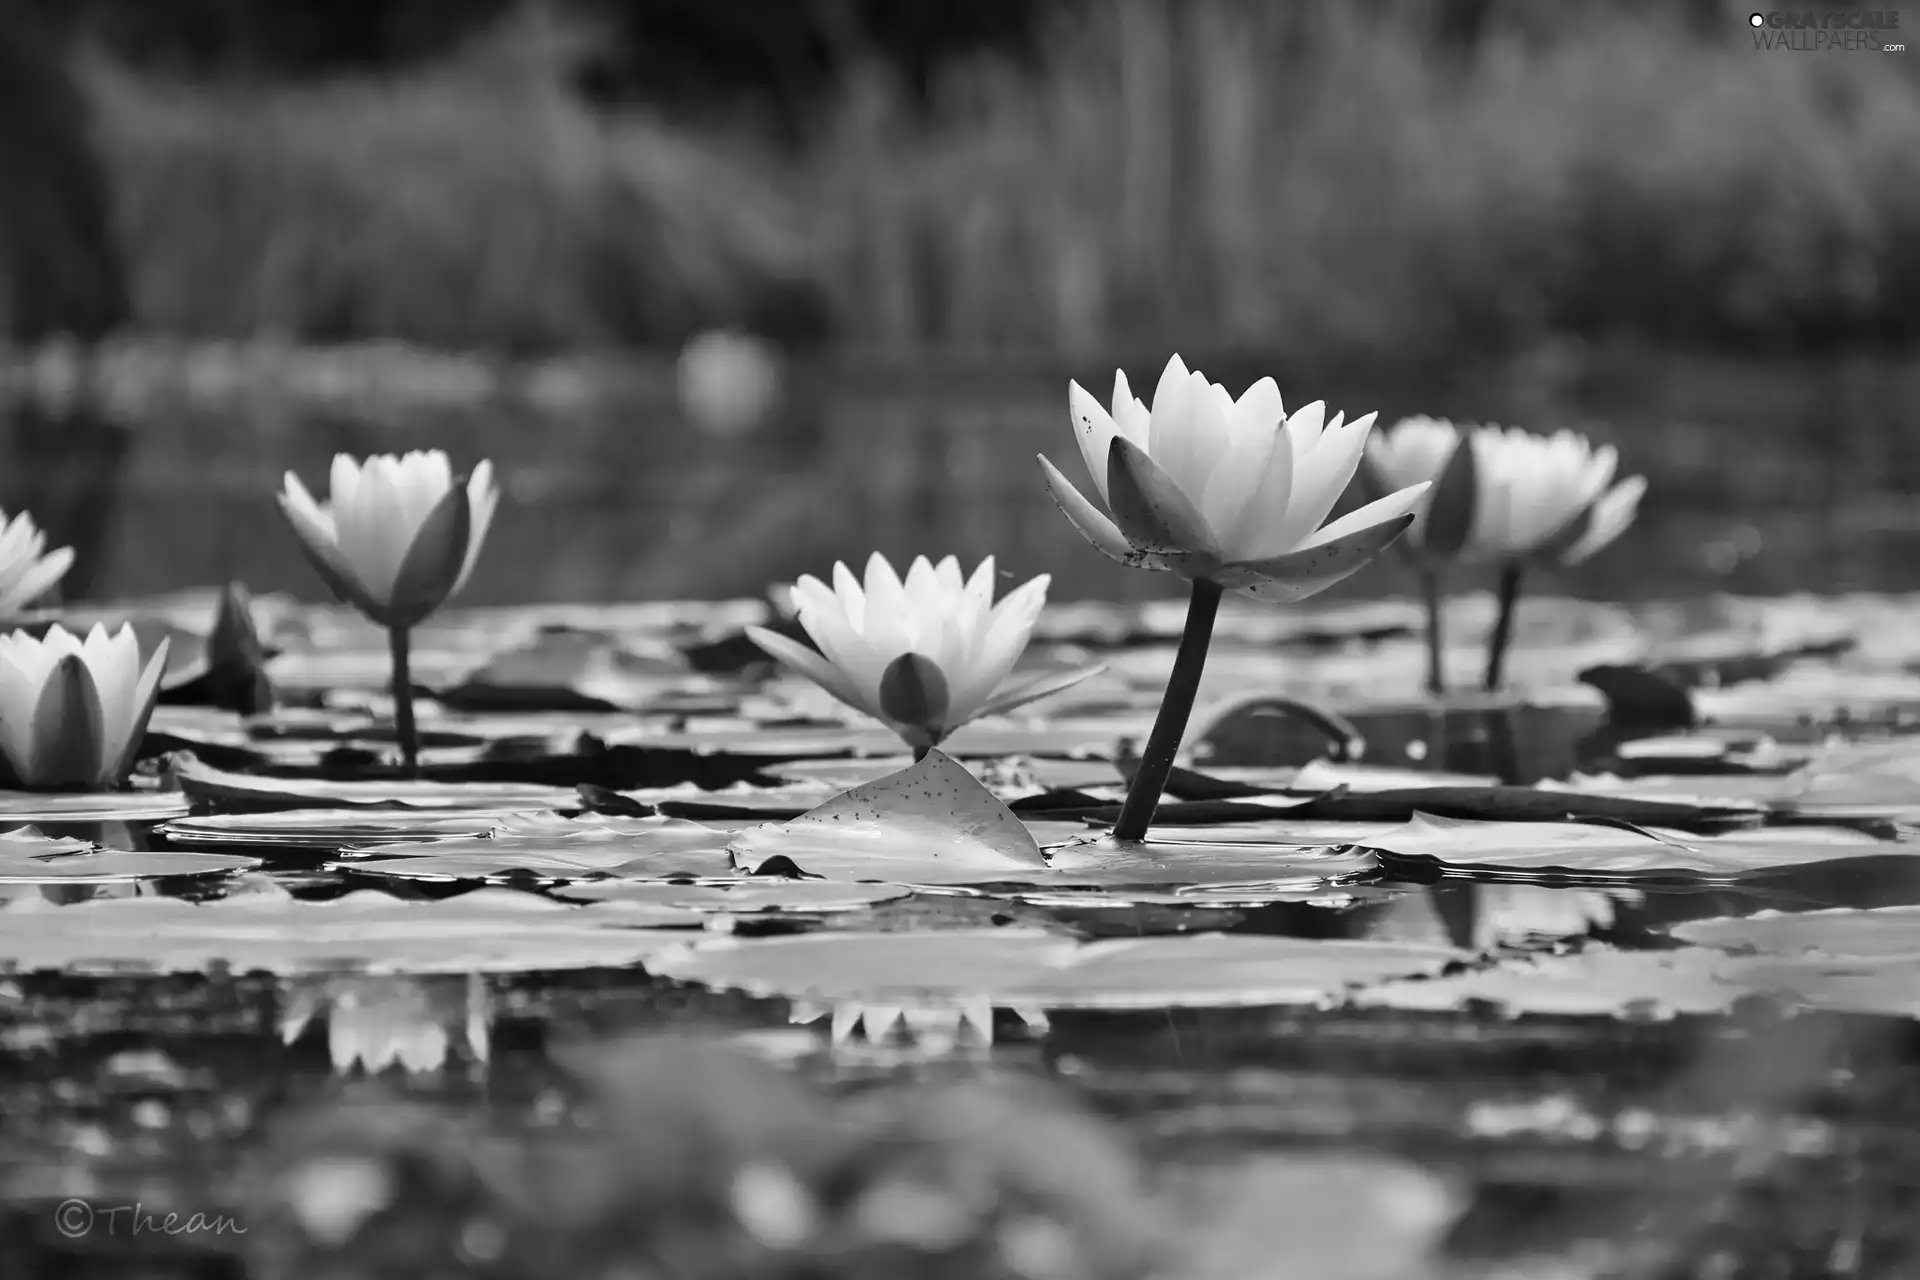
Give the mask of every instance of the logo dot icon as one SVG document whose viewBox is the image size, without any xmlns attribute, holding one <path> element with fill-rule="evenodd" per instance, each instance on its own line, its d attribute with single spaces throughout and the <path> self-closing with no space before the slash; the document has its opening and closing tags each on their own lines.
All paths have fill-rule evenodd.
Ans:
<svg viewBox="0 0 1920 1280">
<path fill-rule="evenodd" d="M 1762 27 L 1765 22 L 1765 18 L 1763 14 L 1759 12 L 1752 12 L 1748 19 L 1750 26 L 1757 28 Z"/>
</svg>

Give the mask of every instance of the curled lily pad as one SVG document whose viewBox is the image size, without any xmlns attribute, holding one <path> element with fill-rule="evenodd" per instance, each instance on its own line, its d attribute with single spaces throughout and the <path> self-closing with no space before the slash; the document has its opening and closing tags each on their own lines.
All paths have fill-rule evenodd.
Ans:
<svg viewBox="0 0 1920 1280">
<path fill-rule="evenodd" d="M 1910 850 L 1848 832 L 1829 840 L 1693 836 L 1684 833 L 1576 823 L 1493 823 L 1441 818 L 1421 814 L 1397 831 L 1370 835 L 1365 842 L 1389 864 L 1478 875 L 1595 880 L 1679 880 L 1727 882 L 1789 872 L 1819 864 L 1912 855 Z"/>
<path fill-rule="evenodd" d="M 181 816 L 189 811 L 188 798 L 180 790 L 89 793 L 0 791 L 0 822 L 90 822 L 156 820 Z"/>
<path fill-rule="evenodd" d="M 480 810 L 449 815 L 440 811 L 409 808 L 376 809 L 372 807 L 280 810 L 257 813 L 199 815 L 162 824 L 157 830 L 170 839 L 201 844 L 239 844 L 328 849 L 486 834 L 519 810 Z"/>
<path fill-rule="evenodd" d="M 629 927 L 629 919 L 588 906 L 569 906 L 512 890 L 481 890 L 444 900 L 403 900 L 367 890 L 316 903 L 273 892 L 242 894 L 202 904 L 163 898 L 93 900 L 62 908 L 28 898 L 0 907 L 0 964 L 24 970 L 62 970 L 72 973 L 199 972 L 214 968 L 281 973 L 340 971 L 395 973 L 509 972 L 619 966 L 641 962 L 686 934 Z"/>
<path fill-rule="evenodd" d="M 888 1005 L 987 1000 L 997 1006 L 1051 1009 L 1141 1009 L 1326 1003 L 1358 985 L 1391 976 L 1436 972 L 1466 955 L 1449 948 L 1406 944 L 1296 939 L 1250 935 L 1200 934 L 1081 943 L 1040 932 L 1003 929 L 892 933 L 824 933 L 748 940 L 719 939 L 657 957 L 649 972 L 707 986 L 817 1001 L 857 1000 Z"/>
<path fill-rule="evenodd" d="M 1037 842 L 1024 824 L 962 766 L 936 749 L 920 762 L 878 781 L 849 790 L 791 821 L 746 829 L 736 834 L 729 846 L 737 867 L 756 874 L 779 859 L 809 875 L 837 878 L 936 883 L 971 883 L 1027 879 L 1048 869 Z"/>
<path fill-rule="evenodd" d="M 216 803 L 225 808 L 296 808 L 320 804 L 335 807 L 406 807 L 440 809 L 552 809 L 578 806 L 577 792 L 573 788 L 502 783 L 413 781 L 404 779 L 358 781 L 263 777 L 216 769 L 184 752 L 172 757 L 172 771 L 188 798 Z"/>
</svg>

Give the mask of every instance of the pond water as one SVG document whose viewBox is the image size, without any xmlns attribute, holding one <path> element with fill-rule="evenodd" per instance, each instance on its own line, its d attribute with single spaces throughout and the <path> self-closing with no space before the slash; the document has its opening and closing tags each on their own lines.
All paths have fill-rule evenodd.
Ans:
<svg viewBox="0 0 1920 1280">
<path fill-rule="evenodd" d="M 827 797 L 908 767 L 886 736 L 833 717 L 803 686 L 725 663 L 743 607 L 579 611 L 451 614 L 422 631 L 416 659 L 429 706 L 422 781 L 394 777 L 379 635 L 333 611 L 255 600 L 279 706 L 245 718 L 182 693 L 151 726 L 181 789 L 113 798 L 120 812 L 79 820 L 86 798 L 11 797 L 0 841 L 0 949 L 22 965 L 0 987 L 0 1249 L 8 1275 L 616 1274 L 639 1253 L 694 1275 L 898 1274 L 904 1256 L 940 1275 L 1246 1275 L 1367 1276 L 1897 1274 L 1915 1243 L 1899 1208 L 1915 1180 L 1913 940 L 1899 908 L 1920 903 L 1910 832 L 1920 779 L 1904 740 L 1920 691 L 1899 669 L 1912 609 L 1894 600 L 1797 610 L 1745 601 L 1676 639 L 1667 615 L 1540 600 L 1514 665 L 1530 693 L 1425 699 L 1405 611 L 1371 605 L 1300 612 L 1279 635 L 1260 616 L 1226 617 L 1208 677 L 1222 697 L 1160 807 L 1149 862 L 1109 863 L 1071 838 L 1112 820 L 1121 744 L 1143 733 L 1170 657 L 1163 617 L 1055 610 L 1028 660 L 1041 669 L 1100 655 L 1110 670 L 1024 723 L 968 725 L 949 744 L 1054 854 L 1055 872 L 998 863 L 943 879 L 920 828 L 886 836 L 864 873 L 828 861 L 834 840 L 774 839 Z M 1763 936 L 1772 912 L 1818 922 L 1835 910 L 1881 911 L 1799 946 Z M 1596 663 L 1639 674 L 1606 697 L 1572 677 Z M 656 1057 L 636 1040 L 695 1039 L 694 1058 Z M 150 608 L 187 632 L 204 599 Z M 743 899 L 738 851 L 761 865 Z M 1753 939 L 1699 945 L 1758 921 Z M 1480 626 L 1456 633 L 1471 667 Z"/>
</svg>

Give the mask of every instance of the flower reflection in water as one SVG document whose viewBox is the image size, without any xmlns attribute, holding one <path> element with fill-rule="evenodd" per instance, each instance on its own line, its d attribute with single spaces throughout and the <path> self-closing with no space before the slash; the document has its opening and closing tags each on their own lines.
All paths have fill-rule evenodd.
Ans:
<svg viewBox="0 0 1920 1280">
<path fill-rule="evenodd" d="M 491 994 L 481 974 L 463 975 L 319 975 L 288 978 L 283 987 L 284 1004 L 280 1022 L 283 1044 L 295 1044 L 316 1018 L 325 1018 L 333 1070 L 345 1075 L 359 1065 L 370 1076 L 397 1064 L 410 1075 L 439 1071 L 452 1060 L 463 1061 L 483 1070 L 490 1059 Z"/>
<path fill-rule="evenodd" d="M 938 1057 L 990 1049 L 994 1043 L 993 1004 L 982 996 L 957 1003 L 889 1003 L 855 1000 L 821 1001 L 795 1000 L 788 1021 L 802 1025 L 828 1019 L 832 1046 L 836 1051 L 850 1049 L 862 1044 L 876 1048 L 911 1051 L 921 1056 Z M 1048 1026 L 1045 1013 L 1037 1009 L 1015 1009 L 1016 1013 L 1032 1031 L 1043 1033 Z"/>
</svg>

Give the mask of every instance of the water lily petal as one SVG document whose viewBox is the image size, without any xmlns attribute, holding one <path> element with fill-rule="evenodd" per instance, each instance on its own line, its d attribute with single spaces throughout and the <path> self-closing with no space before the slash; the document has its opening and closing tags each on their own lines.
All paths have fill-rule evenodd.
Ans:
<svg viewBox="0 0 1920 1280">
<path fill-rule="evenodd" d="M 758 626 L 747 626 L 746 633 L 762 650 L 807 677 L 843 703 L 877 719 L 884 719 L 876 698 L 860 688 L 842 671 L 819 654 L 791 639 Z"/>
<path fill-rule="evenodd" d="M 1303 452 L 1297 447 L 1290 503 L 1283 518 L 1255 548 L 1262 554 L 1278 554 L 1300 546 L 1321 524 L 1352 482 L 1376 415 L 1370 413 L 1348 424 L 1340 413 L 1320 431 L 1316 441 Z M 1304 410 L 1290 418 L 1287 429 L 1291 435 Z"/>
<path fill-rule="evenodd" d="M 1435 556 L 1450 558 L 1459 554 L 1467 545 L 1474 532 L 1476 512 L 1481 504 L 1484 484 L 1477 460 L 1480 454 L 1465 441 L 1457 441 L 1452 453 L 1435 482 L 1417 521 L 1422 548 Z"/>
<path fill-rule="evenodd" d="M 107 784 L 115 786 L 123 784 L 139 752 L 160 691 L 160 683 L 165 672 L 171 638 L 163 638 L 138 679 L 121 749 L 111 764 Z"/>
<path fill-rule="evenodd" d="M 471 521 L 470 501 L 464 487 L 449 487 L 419 528 L 394 578 L 388 600 L 384 625 L 405 629 L 417 624 L 443 605 L 460 577 L 467 558 Z"/>
<path fill-rule="evenodd" d="M 1038 455 L 1049 492 L 1058 507 L 1081 536 L 1108 557 L 1127 566 L 1158 570 L 1166 567 L 1157 555 L 1132 547 L 1115 524 L 1076 489 L 1044 455 Z"/>
<path fill-rule="evenodd" d="M 498 505 L 499 491 L 494 482 L 491 461 L 482 459 L 475 467 L 466 486 L 470 507 L 470 525 L 468 550 L 458 578 L 450 595 L 457 595 L 465 586 L 473 571 L 483 547 Z"/>
<path fill-rule="evenodd" d="M 103 737 L 103 708 L 89 668 L 79 653 L 67 653 L 55 663 L 34 707 L 26 767 L 21 780 L 31 786 L 100 786 L 107 766 L 101 752 Z"/>
<path fill-rule="evenodd" d="M 277 499 L 296 535 L 296 542 L 306 559 L 337 599 L 373 617 L 384 612 L 384 601 L 377 601 L 368 593 L 335 541 L 316 527 L 303 524 L 304 517 L 283 492 Z"/>
<path fill-rule="evenodd" d="M 95 624 L 83 644 L 82 656 L 89 669 L 101 704 L 103 733 L 100 751 L 104 761 L 117 762 L 126 745 L 141 669 L 138 639 L 130 625 L 124 623 L 117 633 L 109 634 L 103 625 Z"/>
<path fill-rule="evenodd" d="M 1008 674 L 1026 646 L 1043 605 L 1051 577 L 1042 574 L 1009 593 L 992 610 L 979 645 L 953 691 L 953 722 L 955 726 L 978 716 L 980 708 Z"/>
<path fill-rule="evenodd" d="M 1113 521 L 1130 545 L 1141 550 L 1164 553 L 1202 551 L 1217 555 L 1218 547 L 1203 515 L 1167 473 L 1143 450 L 1117 437 L 1110 446 L 1108 465 L 1108 492 Z"/>
<path fill-rule="evenodd" d="M 1278 556 L 1250 562 L 1237 562 L 1224 566 L 1223 572 L 1263 579 L 1305 582 L 1352 571 L 1370 562 L 1403 533 L 1412 520 L 1411 513 L 1403 509 L 1401 513 L 1384 520 L 1343 531 L 1327 541 Z M 1404 501 L 1407 490 L 1374 505 L 1384 507 L 1398 500 Z M 1245 584 L 1237 580 L 1229 584 L 1236 589 Z M 1357 516 L 1366 512 L 1364 508 L 1352 514 Z"/>
<path fill-rule="evenodd" d="M 33 564 L 0 593 L 0 615 L 15 613 L 31 605 L 55 586 L 70 568 L 74 560 L 73 549 L 63 547 L 55 550 Z"/>
<path fill-rule="evenodd" d="M 1584 535 L 1560 555 L 1561 562 L 1568 565 L 1578 564 L 1612 543 L 1634 522 L 1639 503 L 1647 488 L 1645 476 L 1632 476 L 1604 494 L 1594 503 Z"/>
<path fill-rule="evenodd" d="M 1114 419 L 1075 380 L 1069 384 L 1069 405 L 1077 442 L 1089 472 L 1102 499 L 1106 501 L 1106 460 L 1110 443 L 1116 433 Z"/>
<path fill-rule="evenodd" d="M 996 691 L 979 709 L 975 718 L 1001 715 L 1029 703 L 1064 691 L 1106 670 L 1105 665 L 1095 665 L 1075 671 L 1047 673 L 1024 682 Z"/>
</svg>

